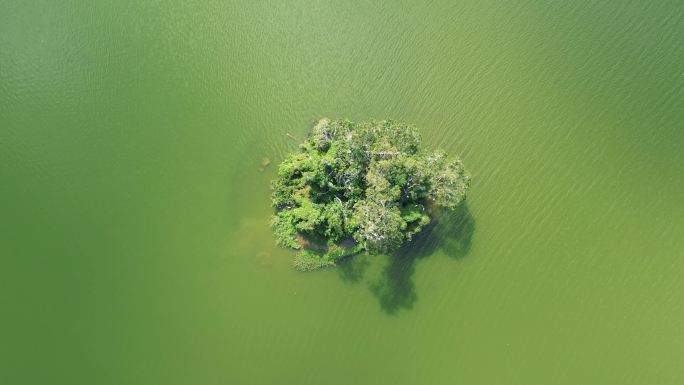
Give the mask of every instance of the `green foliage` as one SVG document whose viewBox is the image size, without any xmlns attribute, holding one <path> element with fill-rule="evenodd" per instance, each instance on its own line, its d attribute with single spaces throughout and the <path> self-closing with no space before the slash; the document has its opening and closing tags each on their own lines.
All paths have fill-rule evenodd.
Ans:
<svg viewBox="0 0 684 385">
<path fill-rule="evenodd" d="M 277 243 L 282 246 L 299 249 L 300 245 L 296 241 L 297 230 L 296 227 L 296 221 L 291 210 L 278 212 L 272 219 L 271 225 L 273 227 Z"/>
<path fill-rule="evenodd" d="M 304 249 L 297 253 L 294 260 L 294 265 L 297 270 L 304 271 L 309 271 L 331 266 L 335 266 L 335 261 L 330 258 L 324 253 L 316 252 L 308 249 Z"/>
<path fill-rule="evenodd" d="M 295 267 L 300 270 L 310 270 L 333 265 L 342 258 L 365 250 L 370 254 L 385 254 L 392 253 L 430 222 L 427 207 L 455 208 L 463 201 L 470 183 L 470 177 L 459 157 L 448 157 L 443 152 L 423 153 L 420 149 L 421 138 L 413 127 L 389 120 L 357 123 L 346 120 L 334 120 L 322 119 L 313 129 L 311 135 L 301 146 L 301 152 L 288 155 L 279 166 L 277 179 L 273 181 L 272 203 L 276 210 L 272 225 L 279 245 L 300 250 L 295 260 Z"/>
</svg>

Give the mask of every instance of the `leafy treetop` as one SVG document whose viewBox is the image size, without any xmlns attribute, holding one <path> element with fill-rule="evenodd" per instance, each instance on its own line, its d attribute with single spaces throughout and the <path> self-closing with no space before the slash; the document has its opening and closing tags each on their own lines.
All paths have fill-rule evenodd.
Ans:
<svg viewBox="0 0 684 385">
<path fill-rule="evenodd" d="M 343 257 L 365 251 L 371 254 L 387 254 L 395 251 L 431 221 L 428 208 L 437 207 L 452 209 L 464 200 L 471 178 L 458 157 L 448 157 L 441 151 L 426 153 L 420 150 L 420 136 L 413 127 L 389 120 L 355 123 L 348 120 L 333 120 L 323 119 L 314 127 L 310 136 L 301 146 L 301 152 L 288 154 L 279 167 L 277 177 L 273 182 L 272 203 L 276 210 L 272 223 L 278 244 L 300 250 L 295 260 L 295 266 L 300 270 L 309 270 L 332 265 Z"/>
</svg>

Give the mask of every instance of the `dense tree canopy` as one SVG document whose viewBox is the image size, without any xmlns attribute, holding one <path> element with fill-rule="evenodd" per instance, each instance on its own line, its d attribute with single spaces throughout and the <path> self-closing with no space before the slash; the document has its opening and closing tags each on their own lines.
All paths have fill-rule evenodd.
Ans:
<svg viewBox="0 0 684 385">
<path fill-rule="evenodd" d="M 276 210 L 272 224 L 279 244 L 300 250 L 295 259 L 295 266 L 302 271 L 333 265 L 339 259 L 365 250 L 371 254 L 387 254 L 393 252 L 431 221 L 428 208 L 437 207 L 452 209 L 464 200 L 471 178 L 458 157 L 448 157 L 441 151 L 426 153 L 420 150 L 420 136 L 413 127 L 390 120 L 356 123 L 346 120 L 333 120 L 323 119 L 314 127 L 310 136 L 301 146 L 301 152 L 289 154 L 279 166 L 277 179 L 273 181 L 272 203 Z"/>
</svg>

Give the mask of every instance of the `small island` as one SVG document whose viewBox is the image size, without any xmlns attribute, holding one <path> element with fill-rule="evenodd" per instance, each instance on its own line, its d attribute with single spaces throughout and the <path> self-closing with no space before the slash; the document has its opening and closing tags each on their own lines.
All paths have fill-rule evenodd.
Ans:
<svg viewBox="0 0 684 385">
<path fill-rule="evenodd" d="M 442 151 L 424 152 L 420 149 L 421 139 L 415 127 L 389 120 L 355 123 L 348 120 L 321 119 L 313 129 L 309 137 L 301 146 L 301 152 L 288 154 L 278 168 L 277 178 L 272 183 L 272 203 L 276 211 L 271 223 L 279 245 L 299 250 L 295 258 L 295 268 L 306 271 L 334 265 L 343 258 L 363 252 L 375 255 L 393 253 L 431 221 L 431 213 L 438 209 L 455 209 L 465 198 L 471 178 L 458 157 L 448 156 Z"/>
</svg>

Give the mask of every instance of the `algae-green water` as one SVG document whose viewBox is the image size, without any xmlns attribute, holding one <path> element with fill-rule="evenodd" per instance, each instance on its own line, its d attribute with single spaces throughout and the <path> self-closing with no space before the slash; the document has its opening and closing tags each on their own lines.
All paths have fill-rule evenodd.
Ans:
<svg viewBox="0 0 684 385">
<path fill-rule="evenodd" d="M 339 1 L 0 1 L 0 384 L 237 384 L 499 384 L 684 384 L 684 3 L 677 1 Z M 269 226 L 269 183 L 285 153 L 295 150 L 316 120 L 325 116 L 360 120 L 391 118 L 420 127 L 426 147 L 460 155 L 474 177 L 466 207 L 443 218 L 410 248 L 393 257 L 358 258 L 337 268 L 303 274 L 292 269 L 293 252 L 276 247 Z M 262 157 L 273 162 L 262 170 Z"/>
</svg>

